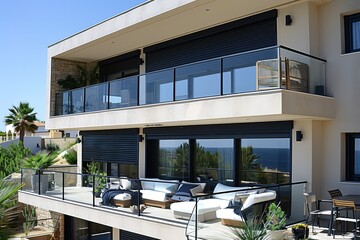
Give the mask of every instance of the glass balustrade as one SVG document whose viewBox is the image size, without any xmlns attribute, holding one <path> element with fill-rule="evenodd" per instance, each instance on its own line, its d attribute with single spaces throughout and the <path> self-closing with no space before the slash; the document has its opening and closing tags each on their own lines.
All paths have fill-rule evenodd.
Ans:
<svg viewBox="0 0 360 240">
<path fill-rule="evenodd" d="M 162 191 L 166 192 L 175 190 L 174 197 L 185 193 L 182 185 L 190 183 L 171 180 L 149 179 L 134 179 L 123 177 L 113 177 L 100 174 L 96 175 L 53 170 L 21 169 L 21 180 L 23 184 L 22 192 L 46 197 L 48 199 L 55 198 L 57 202 L 62 201 L 71 202 L 98 209 L 102 209 L 128 215 L 132 213 L 137 216 L 141 216 L 150 221 L 157 221 L 161 220 L 170 221 L 182 226 L 188 239 L 206 239 L 210 236 L 221 236 L 218 231 L 223 234 L 232 234 L 233 226 L 238 226 L 243 220 L 262 217 L 271 202 L 276 203 L 286 213 L 286 226 L 305 220 L 304 204 L 304 193 L 307 185 L 307 181 L 282 184 L 241 185 L 241 187 L 220 184 L 216 191 L 210 192 L 197 192 L 190 200 L 170 198 L 163 200 L 158 199 L 158 193 Z"/>
<path fill-rule="evenodd" d="M 55 115 L 63 115 L 137 106 L 218 96 L 276 89 L 284 89 L 320 95 L 326 95 L 325 82 L 325 60 L 281 46 L 256 50 L 219 58 L 189 64 L 136 76 L 119 79 L 108 82 L 63 92 L 56 95 L 55 100 Z"/>
</svg>

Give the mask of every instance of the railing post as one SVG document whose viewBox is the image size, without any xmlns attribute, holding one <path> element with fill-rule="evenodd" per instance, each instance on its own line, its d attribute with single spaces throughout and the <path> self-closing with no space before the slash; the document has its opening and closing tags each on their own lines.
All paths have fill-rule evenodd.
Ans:
<svg viewBox="0 0 360 240">
<path fill-rule="evenodd" d="M 93 207 L 95 207 L 95 175 L 92 175 L 93 185 Z"/>
<path fill-rule="evenodd" d="M 176 69 L 174 66 L 173 71 L 173 102 L 177 101 L 176 100 Z"/>
<path fill-rule="evenodd" d="M 140 202 L 141 204 L 140 197 L 141 197 L 140 194 L 141 194 L 140 189 L 141 180 L 139 179 L 140 180 L 136 180 L 138 184 L 137 183 L 138 187 L 138 196 L 137 201 L 138 199 L 137 203 L 138 211 L 138 216 L 142 215 L 140 213 Z"/>
<path fill-rule="evenodd" d="M 221 58 L 220 61 L 220 95 L 222 96 L 224 94 L 223 91 L 223 58 Z M 232 91 L 234 90 L 231 88 L 231 93 L 233 93 Z"/>
<path fill-rule="evenodd" d="M 23 170 L 21 167 L 21 190 L 23 190 Z"/>
<path fill-rule="evenodd" d="M 199 199 L 197 198 L 196 197 L 195 210 L 195 240 L 197 240 L 197 234 L 198 228 L 197 230 L 198 220 L 198 203 Z"/>
<path fill-rule="evenodd" d="M 282 80 L 282 75 L 281 62 L 281 58 L 280 53 L 281 55 L 280 48 L 280 47 L 277 48 L 278 52 L 277 50 L 278 54 L 278 87 L 281 88 Z"/>
<path fill-rule="evenodd" d="M 41 195 L 41 179 L 40 170 L 36 170 L 38 171 L 38 194 Z"/>
<path fill-rule="evenodd" d="M 64 190 L 65 188 L 64 184 L 65 186 L 65 172 L 62 172 L 62 200 L 65 200 L 65 195 Z"/>
</svg>

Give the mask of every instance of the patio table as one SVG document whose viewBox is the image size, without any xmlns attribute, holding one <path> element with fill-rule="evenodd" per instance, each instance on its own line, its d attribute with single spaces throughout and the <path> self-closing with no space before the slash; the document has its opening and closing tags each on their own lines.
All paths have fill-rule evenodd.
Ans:
<svg viewBox="0 0 360 240">
<path fill-rule="evenodd" d="M 347 195 L 335 197 L 334 199 L 350 201 L 353 201 L 354 202 L 356 206 L 360 207 L 360 195 L 356 195 L 352 194 L 351 195 Z M 333 218 L 331 217 L 330 219 L 328 232 L 328 236 L 332 235 L 331 234 Z M 332 210 L 332 216 L 333 214 L 333 208 Z"/>
</svg>

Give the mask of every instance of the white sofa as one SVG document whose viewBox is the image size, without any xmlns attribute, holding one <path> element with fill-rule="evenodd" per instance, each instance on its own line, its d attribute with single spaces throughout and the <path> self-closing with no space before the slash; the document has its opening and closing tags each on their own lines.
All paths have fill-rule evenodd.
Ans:
<svg viewBox="0 0 360 240">
<path fill-rule="evenodd" d="M 259 190 L 252 190 L 246 193 L 242 193 L 241 195 L 237 195 L 237 197 L 241 198 L 242 205 L 241 206 L 240 211 L 242 212 L 252 206 L 256 204 L 269 202 L 276 199 L 276 192 L 272 190 L 269 190 L 265 191 L 261 189 Z M 238 214 L 233 211 L 236 210 L 232 207 L 233 208 L 228 208 L 218 209 L 216 212 L 216 217 L 221 219 L 222 224 L 230 226 L 241 226 L 245 221 L 242 214 Z"/>
<path fill-rule="evenodd" d="M 232 193 L 215 194 L 212 198 L 202 199 L 198 201 L 198 218 L 199 222 L 203 222 L 217 218 L 216 217 L 216 210 L 221 209 L 228 207 L 230 203 L 234 198 L 236 192 L 230 192 Z M 175 218 L 184 219 L 189 219 L 195 207 L 195 201 L 188 202 L 176 202 L 171 204 L 170 208 L 173 212 Z M 244 191 L 249 189 L 249 187 L 233 187 L 218 183 L 214 189 L 213 193 L 219 193 L 229 191 L 239 190 L 240 191 Z"/>
<path fill-rule="evenodd" d="M 142 189 L 140 190 L 142 194 L 143 203 L 146 205 L 154 206 L 164 208 L 169 208 L 170 203 L 170 199 L 176 192 L 180 184 L 181 183 L 177 180 L 163 180 L 156 178 L 140 178 L 141 182 L 141 185 Z"/>
</svg>

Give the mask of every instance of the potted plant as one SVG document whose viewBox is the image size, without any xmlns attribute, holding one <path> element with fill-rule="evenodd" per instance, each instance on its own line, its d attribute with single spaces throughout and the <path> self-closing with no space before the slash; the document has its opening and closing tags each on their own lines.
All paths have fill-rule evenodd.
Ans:
<svg viewBox="0 0 360 240">
<path fill-rule="evenodd" d="M 55 163 L 56 161 L 55 159 L 57 155 L 57 152 L 51 152 L 53 153 L 45 152 L 40 152 L 27 158 L 23 161 L 22 166 L 24 168 L 34 169 L 34 173 L 31 177 L 32 188 L 34 192 L 36 192 L 43 194 L 44 192 L 45 194 L 48 189 L 49 182 L 48 181 L 48 176 L 47 174 L 43 174 L 43 170 L 49 167 Z M 39 183 L 40 181 L 40 185 L 39 187 Z M 40 192 L 39 191 L 40 188 Z"/>
<path fill-rule="evenodd" d="M 309 229 L 308 225 L 303 223 L 298 223 L 300 224 L 294 224 L 296 225 L 292 226 L 292 231 L 294 240 L 307 239 L 309 236 Z"/>
<path fill-rule="evenodd" d="M 266 221 L 265 226 L 268 231 L 267 232 L 267 239 L 272 240 L 282 239 L 283 238 L 285 233 L 286 233 L 286 227 L 285 229 L 286 223 L 286 217 L 285 212 L 281 210 L 280 204 L 271 203 L 269 206 L 268 211 L 266 215 Z"/>
<path fill-rule="evenodd" d="M 233 228 L 233 234 L 235 235 L 235 239 L 244 240 L 242 239 L 251 240 L 263 240 L 267 239 L 266 233 L 266 229 L 264 228 L 262 224 L 257 223 L 253 221 L 247 221 L 246 220 L 245 225 L 242 229 L 241 227 Z"/>
<path fill-rule="evenodd" d="M 105 172 L 101 172 L 100 169 L 100 164 L 101 163 L 92 161 L 87 166 L 88 169 L 87 172 L 88 173 L 92 175 L 88 177 L 88 181 L 86 182 L 90 185 L 88 186 L 94 186 L 94 193 L 95 197 L 100 197 L 101 192 L 106 186 L 107 179 L 107 175 Z"/>
</svg>

